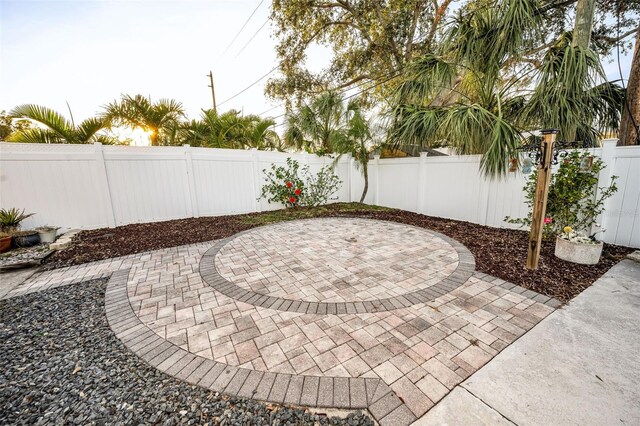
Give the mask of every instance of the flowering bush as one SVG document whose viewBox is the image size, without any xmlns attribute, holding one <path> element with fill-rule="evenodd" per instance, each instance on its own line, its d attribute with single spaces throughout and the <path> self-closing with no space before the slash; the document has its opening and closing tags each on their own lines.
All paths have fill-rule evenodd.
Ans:
<svg viewBox="0 0 640 426">
<path fill-rule="evenodd" d="M 270 203 L 281 203 L 287 207 L 304 206 L 314 206 L 325 204 L 336 191 L 342 183 L 329 166 L 322 167 L 318 173 L 314 175 L 310 172 L 308 165 L 300 166 L 296 160 L 287 157 L 287 167 L 272 165 L 270 171 L 264 170 L 266 182 L 262 187 L 262 192 L 259 200 L 264 198 Z"/>
<path fill-rule="evenodd" d="M 607 165 L 598 157 L 593 158 L 589 152 L 576 150 L 567 153 L 557 171 L 553 174 L 549 189 L 547 205 L 543 231 L 545 238 L 549 239 L 562 234 L 564 227 L 569 227 L 573 230 L 579 230 L 579 234 L 590 234 L 592 225 L 596 224 L 596 219 L 604 210 L 604 201 L 613 195 L 617 190 L 615 183 L 617 177 L 613 176 L 609 186 L 597 188 L 600 171 Z M 519 224 L 526 227 L 531 225 L 537 177 L 537 170 L 531 174 L 527 183 L 523 189 L 526 193 L 525 198 L 530 211 L 526 218 L 517 218 L 505 217 L 506 222 Z M 597 197 L 596 190 L 601 190 Z"/>
</svg>

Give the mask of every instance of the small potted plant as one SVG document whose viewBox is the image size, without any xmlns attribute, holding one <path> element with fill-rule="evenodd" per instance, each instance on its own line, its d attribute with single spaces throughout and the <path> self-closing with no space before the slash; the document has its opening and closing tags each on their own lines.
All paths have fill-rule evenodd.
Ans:
<svg viewBox="0 0 640 426">
<path fill-rule="evenodd" d="M 60 228 L 45 225 L 37 228 L 36 229 L 39 235 L 41 243 L 51 243 L 55 242 L 56 238 L 57 230 Z"/>
<path fill-rule="evenodd" d="M 4 232 L 0 232 L 0 253 L 3 253 L 9 251 L 11 247 L 12 237 L 10 234 Z"/>
<path fill-rule="evenodd" d="M 24 231 L 16 231 L 12 233 L 14 245 L 19 248 L 23 248 L 30 247 L 36 245 L 40 243 L 40 238 L 37 230 L 26 230 Z"/>
<path fill-rule="evenodd" d="M 0 211 L 0 231 L 8 233 L 11 233 L 17 230 L 21 226 L 21 222 L 29 217 L 33 216 L 33 213 L 27 214 L 24 213 L 24 209 L 19 211 L 17 208 L 12 208 L 6 209 L 2 208 Z"/>
<path fill-rule="evenodd" d="M 555 256 L 563 260 L 580 264 L 593 265 L 598 263 L 603 249 L 603 242 L 595 239 L 593 235 L 589 237 L 582 235 L 569 226 L 563 228 L 563 233 L 558 236 L 556 240 L 555 252 Z"/>
</svg>

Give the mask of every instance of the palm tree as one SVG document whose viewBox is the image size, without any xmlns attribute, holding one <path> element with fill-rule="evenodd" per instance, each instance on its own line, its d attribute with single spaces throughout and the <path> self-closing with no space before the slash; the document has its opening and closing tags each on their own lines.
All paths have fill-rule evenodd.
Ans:
<svg viewBox="0 0 640 426">
<path fill-rule="evenodd" d="M 150 133 L 150 137 L 151 145 L 155 146 L 176 144 L 172 136 L 180 126 L 180 120 L 185 117 L 185 113 L 181 103 L 171 99 L 162 99 L 154 103 L 150 99 L 140 95 L 133 96 L 127 95 L 122 95 L 121 100 L 113 102 L 105 106 L 105 111 L 101 116 L 113 124 L 126 126 L 132 128 L 141 128 Z"/>
<path fill-rule="evenodd" d="M 10 117 L 33 120 L 46 128 L 28 128 L 18 129 L 8 137 L 8 141 L 32 143 L 66 143 L 83 144 L 97 142 L 105 144 L 117 143 L 115 138 L 98 133 L 108 127 L 108 121 L 102 118 L 94 117 L 85 120 L 76 126 L 73 120 L 69 121 L 61 114 L 49 108 L 33 104 L 26 104 L 14 108 L 10 113 Z"/>
<path fill-rule="evenodd" d="M 360 199 L 360 203 L 364 202 L 368 189 L 368 165 L 370 152 L 374 148 L 372 126 L 366 118 L 363 112 L 359 101 L 354 99 L 349 102 L 345 110 L 344 119 L 344 126 L 333 139 L 333 148 L 335 152 L 341 154 L 336 158 L 336 162 L 344 154 L 350 154 L 362 170 L 364 181 L 364 187 Z"/>
<path fill-rule="evenodd" d="M 313 99 L 310 104 L 303 105 L 296 112 L 288 113 L 286 118 L 287 124 L 284 137 L 286 145 L 292 147 L 322 154 L 334 153 L 334 144 L 337 139 L 342 137 L 343 120 L 345 111 L 345 107 L 339 94 L 335 92 L 326 92 Z"/>
<path fill-rule="evenodd" d="M 544 24 L 544 13 L 538 0 L 477 0 L 463 8 L 447 32 L 443 43 L 436 53 L 419 58 L 410 66 L 396 93 L 395 106 L 390 115 L 390 137 L 394 144 L 416 144 L 429 146 L 445 142 L 461 154 L 482 154 L 481 168 L 489 177 L 506 173 L 508 158 L 517 156 L 517 149 L 522 144 L 524 132 L 542 128 L 556 127 L 560 129 L 560 138 L 574 140 L 570 130 L 578 128 L 577 137 L 593 145 L 602 129 L 617 125 L 622 91 L 613 84 L 595 84 L 604 78 L 604 74 L 595 54 L 589 50 L 572 47 L 565 34 L 546 52 L 540 68 L 521 68 L 522 53 L 539 41 L 540 29 Z M 518 67 L 519 77 L 514 77 L 513 66 Z M 523 90 L 531 82 L 532 90 Z"/>
<path fill-rule="evenodd" d="M 239 111 L 233 110 L 227 111 L 219 115 L 214 110 L 203 110 L 200 120 L 195 120 L 185 123 L 181 126 L 181 140 L 194 146 L 200 146 L 237 149 L 256 148 L 262 150 L 283 150 L 280 139 L 273 129 L 275 122 L 270 119 L 263 119 L 256 115 L 243 116 Z"/>
</svg>

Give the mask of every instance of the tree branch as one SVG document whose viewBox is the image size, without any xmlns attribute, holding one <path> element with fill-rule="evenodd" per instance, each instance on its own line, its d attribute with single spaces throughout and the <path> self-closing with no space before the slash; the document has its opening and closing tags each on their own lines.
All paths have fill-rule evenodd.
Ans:
<svg viewBox="0 0 640 426">
<path fill-rule="evenodd" d="M 640 27 L 637 27 L 624 33 L 617 37 L 611 37 L 603 35 L 593 34 L 594 39 L 596 39 L 604 41 L 610 43 L 616 43 L 636 33 L 640 28 Z"/>
</svg>

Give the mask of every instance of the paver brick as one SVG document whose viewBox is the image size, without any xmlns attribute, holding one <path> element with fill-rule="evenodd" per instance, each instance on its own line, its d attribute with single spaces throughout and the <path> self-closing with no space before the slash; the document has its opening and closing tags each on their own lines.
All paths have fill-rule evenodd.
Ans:
<svg viewBox="0 0 640 426">
<path fill-rule="evenodd" d="M 292 376 L 287 374 L 277 374 L 273 384 L 269 395 L 268 400 L 275 402 L 282 403 L 287 393 L 287 389 Z"/>
<path fill-rule="evenodd" d="M 333 390 L 333 405 L 338 408 L 350 408 L 350 387 L 348 378 L 340 377 L 335 377 L 333 380 L 334 387 Z"/>
<path fill-rule="evenodd" d="M 308 406 L 315 406 L 317 402 L 318 398 L 318 394 L 319 384 L 320 378 L 316 376 L 304 376 L 304 382 L 302 392 L 300 399 L 300 404 Z"/>
<path fill-rule="evenodd" d="M 406 426 L 412 424 L 416 420 L 416 416 L 410 411 L 406 405 L 401 405 L 392 412 L 380 420 L 379 421 L 380 426 Z"/>
<path fill-rule="evenodd" d="M 399 406 L 402 405 L 402 401 L 392 392 L 387 394 L 370 405 L 368 408 L 372 415 L 379 421 Z"/>
</svg>

